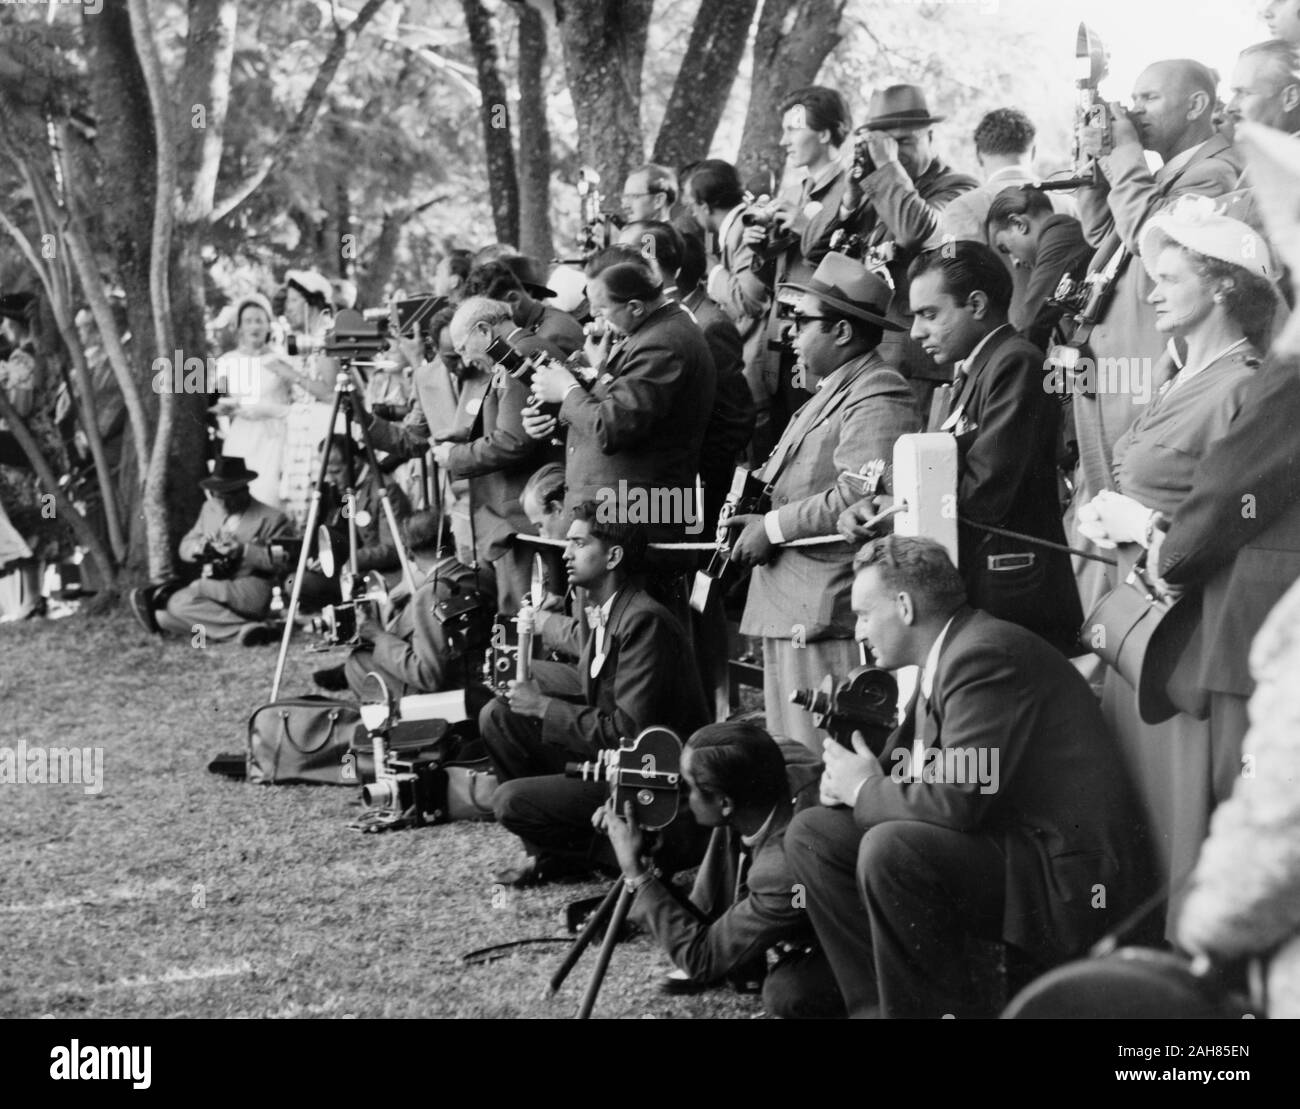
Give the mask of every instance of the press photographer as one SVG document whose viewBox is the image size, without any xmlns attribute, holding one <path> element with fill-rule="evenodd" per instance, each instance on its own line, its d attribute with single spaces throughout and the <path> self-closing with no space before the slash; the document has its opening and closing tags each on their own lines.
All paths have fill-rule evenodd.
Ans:
<svg viewBox="0 0 1300 1109">
<path fill-rule="evenodd" d="M 194 526 L 179 543 L 179 558 L 208 572 L 178 589 L 175 581 L 132 590 L 130 597 L 132 612 L 149 633 L 192 637 L 201 628 L 205 641 L 221 642 L 236 638 L 247 647 L 269 642 L 275 633 L 265 621 L 269 611 L 274 580 L 289 568 L 288 552 L 275 541 L 290 539 L 292 529 L 284 514 L 253 499 L 247 486 L 258 475 L 247 468 L 242 458 L 222 456 L 211 474 L 199 482 L 207 497 Z"/>
<path fill-rule="evenodd" d="M 690 899 L 704 913 L 721 914 L 705 925 L 673 896 L 646 857 L 646 841 L 631 811 L 618 813 L 611 802 L 595 813 L 595 825 L 606 832 L 627 885 L 637 893 L 631 911 L 687 977 L 667 976 L 660 987 L 671 993 L 694 992 L 763 961 L 769 949 L 779 949 L 776 964 L 765 971 L 763 1005 L 771 1016 L 808 1019 L 844 1017 L 845 1009 L 824 954 L 819 950 L 806 912 L 792 893 L 795 881 L 785 853 L 785 833 L 795 809 L 791 798 L 815 776 L 815 768 L 797 764 L 787 767 L 780 747 L 764 729 L 746 721 L 708 725 L 692 735 L 683 752 L 680 769 L 691 813 L 700 827 L 713 829 Z"/>
<path fill-rule="evenodd" d="M 414 513 L 404 522 L 405 541 L 414 564 L 417 585 L 413 596 L 402 582 L 389 595 L 394 609 L 383 625 L 369 603 L 358 605 L 356 627 L 362 644 L 352 651 L 343 665 L 313 673 L 316 685 L 331 691 L 349 690 L 355 698 L 362 698 L 367 674 L 377 671 L 396 696 L 461 688 L 478 675 L 492 615 L 491 582 L 487 575 L 468 568 L 439 546 L 443 536 L 438 512 L 429 510 Z"/>
</svg>

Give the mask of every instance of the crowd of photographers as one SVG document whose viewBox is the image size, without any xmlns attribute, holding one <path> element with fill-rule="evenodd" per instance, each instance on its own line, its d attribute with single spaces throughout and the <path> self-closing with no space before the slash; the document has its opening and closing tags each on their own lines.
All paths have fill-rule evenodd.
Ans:
<svg viewBox="0 0 1300 1109">
<path fill-rule="evenodd" d="M 597 869 L 623 872 L 638 918 L 678 964 L 668 990 L 763 979 L 767 1008 L 782 1015 L 925 1016 L 989 1014 L 997 993 L 969 966 L 979 941 L 1003 945 L 1004 990 L 1080 953 L 1144 900 L 1163 902 L 1134 934 L 1201 953 L 1268 952 L 1300 924 L 1294 909 L 1247 949 L 1212 918 L 1249 915 L 1223 866 L 1192 879 L 1216 806 L 1250 804 L 1250 642 L 1300 573 L 1300 475 L 1293 438 L 1300 415 L 1300 340 L 1291 326 L 1294 215 L 1271 201 L 1299 184 L 1300 72 L 1296 3 L 1270 7 L 1271 40 L 1243 50 L 1220 101 L 1218 75 L 1191 59 L 1156 61 L 1137 78 L 1131 107 L 1081 115 L 1073 179 L 1043 182 L 1035 172 L 1035 126 L 1015 107 L 990 110 L 974 133 L 979 178 L 944 163 L 926 89 L 902 84 L 877 91 L 856 131 L 843 96 L 820 85 L 792 92 L 779 108 L 791 181 L 756 197 L 727 161 L 636 168 L 624 183 L 621 218 L 602 221 L 580 276 L 499 244 L 447 256 L 418 332 L 392 312 L 393 345 L 367 373 L 342 362 L 363 397 L 352 429 L 328 423 L 339 358 L 326 342 L 334 312 L 355 296 L 311 271 L 290 271 L 285 309 L 301 353 L 271 345 L 272 309 L 260 296 L 239 302 L 230 377 L 225 455 L 204 484 L 211 498 L 179 553 L 206 568 L 194 581 L 139 590 L 132 605 L 149 630 L 265 641 L 293 576 L 295 541 L 311 546 L 299 600 L 305 610 L 354 596 L 323 570 L 318 539 L 301 531 L 322 448 L 332 452 L 321 515 L 336 560 L 356 546 L 354 571 L 384 574 L 385 613 L 359 612 L 347 661 L 316 672 L 317 685 L 354 695 L 371 669 L 408 694 L 475 682 L 485 637 L 452 633 L 446 603 L 469 597 L 489 621 L 534 608 L 538 643 L 528 677 L 502 684 L 479 721 L 499 781 L 496 815 L 525 845 L 528 858 L 496 879 L 520 887 Z M 607 789 L 563 771 L 656 724 L 687 739 L 681 767 L 690 807 L 651 844 L 629 814 L 604 805 Z M 946 432 L 957 442 L 957 561 L 935 541 L 892 535 L 894 444 L 902 434 Z M 827 740 L 802 691 L 847 689 L 864 668 L 918 668 L 914 689 L 888 736 Z M 1136 613 L 1195 613 L 1158 674 L 1127 669 L 1104 640 L 1133 631 L 1114 610 L 1126 579 L 1142 582 Z M 765 725 L 725 717 L 734 622 L 762 663 Z M 1300 901 L 1276 873 L 1250 886 L 1251 904 Z M 699 865 L 690 910 L 670 879 Z M 1179 930 L 1190 890 L 1198 917 Z"/>
</svg>

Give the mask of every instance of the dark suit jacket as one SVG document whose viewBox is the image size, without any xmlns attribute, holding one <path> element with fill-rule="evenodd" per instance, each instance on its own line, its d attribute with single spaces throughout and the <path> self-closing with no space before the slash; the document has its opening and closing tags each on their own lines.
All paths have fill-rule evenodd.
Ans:
<svg viewBox="0 0 1300 1109">
<path fill-rule="evenodd" d="M 951 408 L 958 421 L 950 430 L 956 437 L 959 455 L 957 506 L 960 518 L 1064 544 L 1055 457 L 1061 405 L 1043 386 L 1043 353 L 1008 326 L 993 336 L 966 368 L 965 381 Z M 1075 642 L 1083 616 L 1068 555 L 959 525 L 959 564 L 972 605 L 1032 629 L 1066 650 Z M 1033 564 L 1023 569 L 991 568 L 988 559 L 1017 554 L 1033 554 Z"/>
<path fill-rule="evenodd" d="M 701 448 L 699 470 L 704 488 L 706 503 L 705 535 L 709 535 L 716 524 L 716 514 L 727 494 L 738 458 L 748 446 L 755 427 L 756 413 L 754 399 L 744 375 L 743 342 L 734 324 L 718 304 L 709 298 L 702 287 L 698 287 L 680 302 L 692 313 L 703 332 L 715 365 L 717 383 L 714 403 Z"/>
<path fill-rule="evenodd" d="M 577 667 L 583 690 L 583 704 L 552 699 L 541 724 L 543 740 L 561 745 L 588 759 L 601 749 L 618 748 L 621 738 L 632 738 L 649 725 L 667 726 L 683 741 L 710 720 L 689 640 L 677 619 L 636 584 L 626 584 L 615 598 L 604 634 L 605 661 L 596 678 L 591 676 L 596 636 L 583 620 L 576 625 L 580 649 Z"/>
<path fill-rule="evenodd" d="M 992 834 L 1000 840 L 1007 860 L 1002 939 L 1049 963 L 1081 951 L 1147 890 L 1146 842 L 1116 751 L 1094 694 L 1071 664 L 1026 630 L 963 606 L 955 615 L 943 643 L 923 718 L 918 720 L 914 701 L 902 726 L 888 739 L 880 760 L 886 774 L 867 779 L 854 803 L 854 819 L 863 830 L 890 820 L 919 821 L 962 832 Z M 949 779 L 913 782 L 906 772 L 917 727 L 926 747 L 970 753 L 943 757 L 956 767 L 983 753 L 987 789 L 973 772 L 936 775 Z M 1098 906 L 1098 886 L 1104 887 L 1104 908 Z"/>
<path fill-rule="evenodd" d="M 573 388 L 564 399 L 560 417 L 569 427 L 566 446 L 567 508 L 587 500 L 601 501 L 619 494 L 621 480 L 631 489 L 670 492 L 680 507 L 689 493 L 692 506 L 701 447 L 715 397 L 716 371 L 702 331 L 681 305 L 670 301 L 660 307 L 618 347 L 590 392 Z M 681 538 L 685 513 L 676 521 L 656 520 L 651 523 L 651 540 Z"/>
<path fill-rule="evenodd" d="M 1046 351 L 1053 331 L 1064 310 L 1049 304 L 1062 276 L 1067 273 L 1077 279 L 1086 274 L 1094 249 L 1084 237 L 1081 223 L 1071 216 L 1056 214 L 1046 220 L 1041 231 L 1035 264 L 1029 272 L 1022 301 L 1024 312 L 1023 318 L 1012 313 L 1011 322 L 1029 341 Z"/>
<path fill-rule="evenodd" d="M 1204 646 L 1200 681 L 1207 689 L 1249 697 L 1255 687 L 1248 665 L 1251 642 L 1271 609 L 1300 575 L 1300 454 L 1295 433 L 1300 424 L 1300 358 L 1270 357 L 1256 374 L 1228 431 L 1196 465 L 1191 492 L 1178 507 L 1160 553 L 1160 575 L 1171 584 L 1187 587 L 1204 586 L 1203 616 Z"/>
</svg>

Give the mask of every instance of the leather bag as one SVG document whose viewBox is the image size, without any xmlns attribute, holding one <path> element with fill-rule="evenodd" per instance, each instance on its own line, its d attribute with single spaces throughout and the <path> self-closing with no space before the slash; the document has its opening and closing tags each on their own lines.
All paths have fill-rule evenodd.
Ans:
<svg viewBox="0 0 1300 1109">
<path fill-rule="evenodd" d="M 248 782 L 259 784 L 301 783 L 355 786 L 360 785 L 354 759 L 349 756 L 349 744 L 360 722 L 359 706 L 345 702 L 305 697 L 271 702 L 258 707 L 250 717 L 248 725 Z"/>
</svg>

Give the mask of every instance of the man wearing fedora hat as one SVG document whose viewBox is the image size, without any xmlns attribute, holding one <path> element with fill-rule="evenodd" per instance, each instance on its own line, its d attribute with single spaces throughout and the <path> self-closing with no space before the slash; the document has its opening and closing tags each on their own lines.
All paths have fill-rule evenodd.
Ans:
<svg viewBox="0 0 1300 1109">
<path fill-rule="evenodd" d="M 793 690 L 817 686 L 827 674 L 842 679 L 858 662 L 850 600 L 853 548 L 848 542 L 798 548 L 781 546 L 794 539 L 833 534 L 839 514 L 857 499 L 844 475 L 877 460 L 889 464 L 897 436 L 920 431 L 920 421 L 908 383 L 876 351 L 883 333 L 899 327 L 887 318 L 891 289 L 852 258 L 830 251 L 807 282 L 789 284 L 800 295 L 794 306 L 795 353 L 810 382 L 820 382 L 812 398 L 793 416 L 776 447 L 757 474 L 771 490 L 771 511 L 732 517 L 727 526 L 739 530 L 733 556 L 739 564 L 754 566 L 740 633 L 763 638 L 764 696 L 768 730 L 820 751 L 821 739 L 809 713 L 789 701 Z"/>
<path fill-rule="evenodd" d="M 247 486 L 258 476 L 237 456 L 220 457 L 212 474 L 199 483 L 208 495 L 195 525 L 179 544 L 179 557 L 192 565 L 212 550 L 228 557 L 234 568 L 228 577 L 203 576 L 176 590 L 171 583 L 133 590 L 130 596 L 132 610 L 145 629 L 156 634 L 192 635 L 201 629 L 203 642 L 236 639 L 248 646 L 269 642 L 274 632 L 264 621 L 270 605 L 274 577 L 287 567 L 287 553 L 273 549 L 274 541 L 291 537 L 291 526 L 285 514 L 253 499 Z"/>
<path fill-rule="evenodd" d="M 933 153 L 933 126 L 946 117 L 930 114 L 924 92 L 916 85 L 899 84 L 872 93 L 866 122 L 857 129 L 859 154 L 869 154 L 868 163 L 855 165 L 825 197 L 823 209 L 813 217 L 804 241 L 813 243 L 808 253 L 815 262 L 830 246 L 830 239 L 838 229 L 864 238 L 869 266 L 877 265 L 888 274 L 893 287 L 888 319 L 900 329 L 885 336 L 879 354 L 910 380 L 922 411 L 926 410 L 935 385 L 947 379 L 948 369 L 935 366 L 910 339 L 906 273 L 908 265 L 937 230 L 943 209 L 955 198 L 978 187 L 975 178 L 956 172 Z"/>
</svg>

